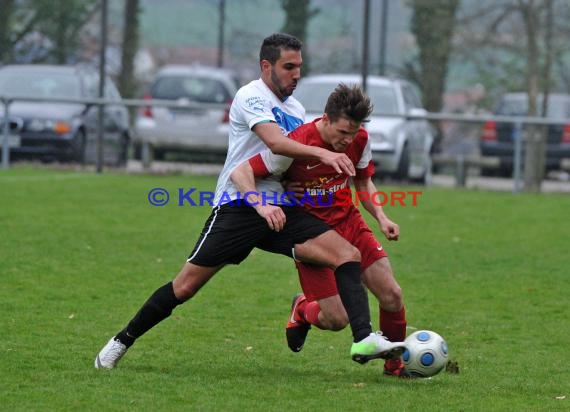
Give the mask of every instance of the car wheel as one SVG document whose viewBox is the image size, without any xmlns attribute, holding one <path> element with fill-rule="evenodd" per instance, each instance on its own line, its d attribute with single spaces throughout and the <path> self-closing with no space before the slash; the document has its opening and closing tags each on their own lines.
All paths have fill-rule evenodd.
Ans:
<svg viewBox="0 0 570 412">
<path fill-rule="evenodd" d="M 72 142 L 72 154 L 71 156 L 72 160 L 82 164 L 85 163 L 86 140 L 85 131 L 79 130 L 75 136 Z"/>
<path fill-rule="evenodd" d="M 417 178 L 411 180 L 415 183 L 417 183 L 421 185 L 427 186 L 431 185 L 433 178 L 433 162 L 431 156 L 432 155 L 428 155 L 426 162 L 425 169 L 423 175 Z"/>
<path fill-rule="evenodd" d="M 513 176 L 513 169 L 509 167 L 503 167 L 499 169 L 499 176 L 501 177 L 508 178 L 512 178 Z"/>
<path fill-rule="evenodd" d="M 399 179 L 406 179 L 408 176 L 409 167 L 410 159 L 409 147 L 407 143 L 403 147 L 397 170 L 394 176 Z"/>
<path fill-rule="evenodd" d="M 141 160 L 142 158 L 142 146 L 140 143 L 137 143 L 133 144 L 133 158 L 136 160 Z"/>
<path fill-rule="evenodd" d="M 123 134 L 120 139 L 117 158 L 117 166 L 124 166 L 126 163 L 128 159 L 128 154 L 130 139 L 129 141 L 129 137 L 127 134 Z"/>
<path fill-rule="evenodd" d="M 165 159 L 166 155 L 166 151 L 161 149 L 154 149 L 153 152 L 153 159 L 156 160 L 161 161 Z"/>
<path fill-rule="evenodd" d="M 481 167 L 480 172 L 481 176 L 486 177 L 493 177 L 497 176 L 498 173 L 496 169 L 491 168 Z"/>
</svg>

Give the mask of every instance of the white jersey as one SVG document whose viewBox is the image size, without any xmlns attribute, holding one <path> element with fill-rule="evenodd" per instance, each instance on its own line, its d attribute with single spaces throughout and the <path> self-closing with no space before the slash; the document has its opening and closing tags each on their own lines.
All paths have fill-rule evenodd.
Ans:
<svg viewBox="0 0 570 412">
<path fill-rule="evenodd" d="M 243 198 L 243 194 L 238 195 L 237 190 L 230 177 L 234 169 L 254 155 L 268 148 L 265 144 L 252 130 L 255 125 L 266 122 L 276 122 L 285 136 L 304 122 L 305 114 L 305 109 L 294 97 L 290 96 L 284 101 L 280 101 L 261 79 L 253 81 L 239 89 L 231 105 L 229 116 L 229 141 L 227 157 L 223 168 L 219 176 L 214 201 L 215 206 L 227 203 L 238 198 Z M 268 203 L 274 203 L 273 198 L 279 203 L 283 188 L 276 176 L 265 179 L 256 179 L 257 191 L 268 196 Z"/>
</svg>

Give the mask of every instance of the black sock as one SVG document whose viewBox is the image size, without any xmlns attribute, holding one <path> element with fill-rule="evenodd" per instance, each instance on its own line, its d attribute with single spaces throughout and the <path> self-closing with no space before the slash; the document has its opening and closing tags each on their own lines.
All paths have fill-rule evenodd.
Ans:
<svg viewBox="0 0 570 412">
<path fill-rule="evenodd" d="M 115 336 L 122 343 L 129 347 L 134 343 L 134 341 L 163 320 L 170 316 L 174 308 L 182 302 L 177 299 L 174 293 L 172 282 L 169 282 L 158 289 L 154 292 L 124 329 Z"/>
<path fill-rule="evenodd" d="M 360 274 L 360 262 L 348 262 L 337 267 L 335 274 L 336 282 L 341 300 L 349 317 L 349 321 L 352 331 L 354 342 L 357 342 L 369 336 L 372 331 L 369 305 L 367 292 L 361 281 Z"/>
</svg>

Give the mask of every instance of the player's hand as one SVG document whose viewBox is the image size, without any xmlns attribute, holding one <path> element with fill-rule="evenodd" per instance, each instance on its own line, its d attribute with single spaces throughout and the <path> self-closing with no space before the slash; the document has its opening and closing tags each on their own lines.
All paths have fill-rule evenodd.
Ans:
<svg viewBox="0 0 570 412">
<path fill-rule="evenodd" d="M 258 214 L 265 219 L 270 229 L 278 232 L 282 230 L 286 222 L 286 218 L 284 212 L 279 206 L 269 205 L 260 205 L 254 206 Z"/>
<path fill-rule="evenodd" d="M 399 225 L 393 222 L 389 219 L 383 219 L 380 223 L 381 230 L 389 241 L 397 241 L 399 238 L 400 230 Z"/>
<path fill-rule="evenodd" d="M 285 192 L 290 198 L 289 194 L 293 194 L 294 199 L 295 198 L 301 198 L 303 197 L 305 193 L 305 189 L 300 182 L 295 182 L 287 180 L 282 180 L 282 184 L 285 190 Z"/>
<path fill-rule="evenodd" d="M 326 165 L 331 166 L 335 169 L 337 173 L 343 173 L 349 176 L 355 176 L 355 168 L 353 162 L 349 159 L 347 155 L 343 153 L 338 153 L 325 150 L 319 159 L 322 163 Z"/>
</svg>

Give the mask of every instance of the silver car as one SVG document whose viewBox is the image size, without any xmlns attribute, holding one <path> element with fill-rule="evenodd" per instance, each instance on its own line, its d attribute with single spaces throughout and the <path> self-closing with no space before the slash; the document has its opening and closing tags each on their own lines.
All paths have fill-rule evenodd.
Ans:
<svg viewBox="0 0 570 412">
<path fill-rule="evenodd" d="M 375 76 L 368 76 L 366 91 L 375 107 L 369 122 L 364 123 L 370 137 L 373 159 L 376 165 L 376 171 L 381 176 L 389 176 L 424 183 L 431 177 L 431 158 L 430 154 L 435 134 L 430 124 L 424 119 L 408 119 L 405 115 L 420 116 L 427 114 L 411 84 L 405 80 Z M 350 74 L 329 74 L 304 77 L 293 94 L 307 109 L 307 122 L 322 115 L 328 96 L 339 83 L 352 84 L 361 84 L 361 76 Z"/>
<path fill-rule="evenodd" d="M 136 118 L 135 127 L 135 155 L 142 143 L 148 143 L 155 159 L 161 159 L 169 152 L 181 152 L 193 154 L 212 154 L 225 157 L 228 142 L 229 108 L 238 87 L 235 77 L 229 72 L 223 69 L 212 67 L 180 65 L 166 65 L 158 72 L 145 98 L 172 102 L 173 107 L 155 106 L 142 107 Z"/>
</svg>

